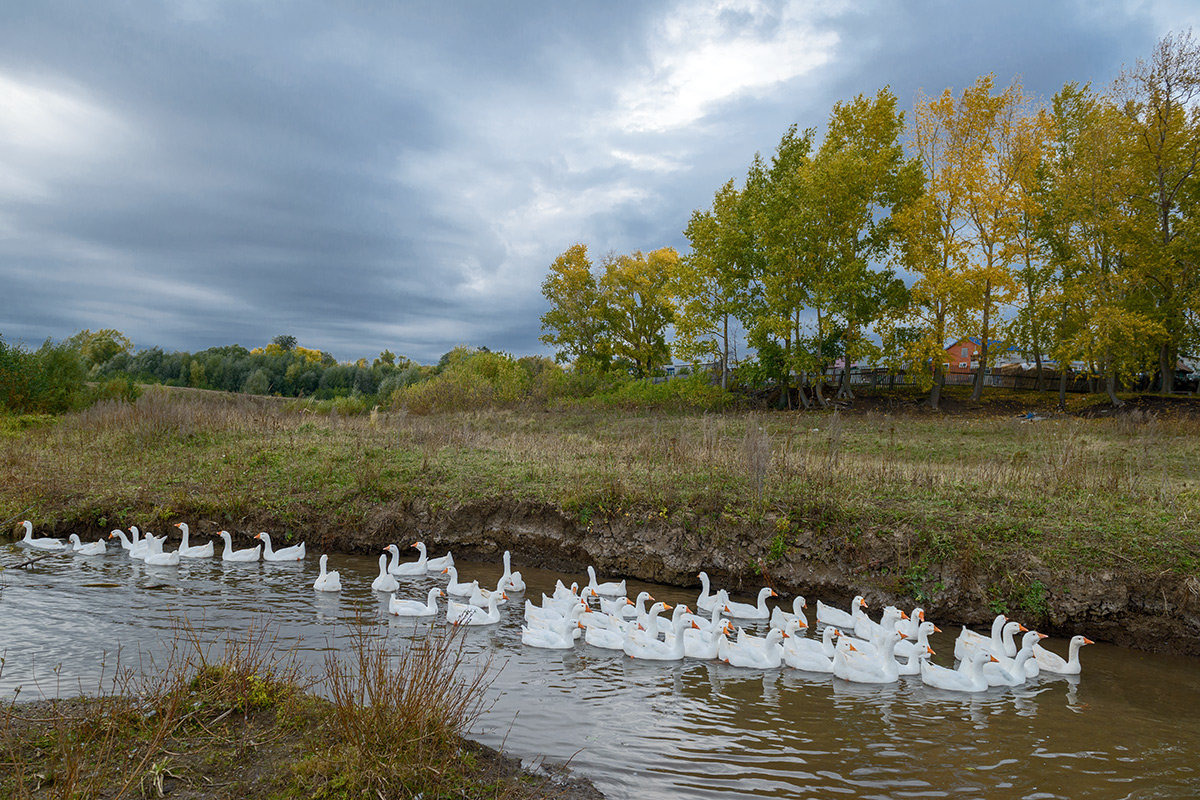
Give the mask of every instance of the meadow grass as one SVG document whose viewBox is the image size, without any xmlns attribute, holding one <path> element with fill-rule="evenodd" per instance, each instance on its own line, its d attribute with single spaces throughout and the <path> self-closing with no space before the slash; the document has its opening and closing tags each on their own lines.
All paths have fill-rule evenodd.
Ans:
<svg viewBox="0 0 1200 800">
<path fill-rule="evenodd" d="M 802 530 L 846 542 L 866 532 L 903 535 L 914 563 L 961 555 L 1025 553 L 1055 567 L 1125 566 L 1200 573 L 1200 417 L 1183 414 L 1158 416 L 1137 411 L 1108 419 L 1065 415 L 1024 422 L 1002 401 L 1003 413 L 770 412 L 670 413 L 586 408 L 475 411 L 425 416 L 377 411 L 368 415 L 315 414 L 257 397 L 150 390 L 134 404 L 110 401 L 56 422 L 0 427 L 0 520 L 32 518 L 39 527 L 166 527 L 175 520 L 206 518 L 227 526 L 244 519 L 289 534 L 318 529 L 356 529 L 381 505 L 418 503 L 434 514 L 493 497 L 554 505 L 584 525 L 607 519 L 633 525 L 681 525 L 697 535 L 717 537 L 733 526 L 767 531 L 778 553 Z"/>
</svg>

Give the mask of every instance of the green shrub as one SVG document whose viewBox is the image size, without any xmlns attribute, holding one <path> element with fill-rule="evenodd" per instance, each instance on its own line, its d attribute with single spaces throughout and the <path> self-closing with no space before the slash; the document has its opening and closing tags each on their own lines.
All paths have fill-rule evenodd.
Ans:
<svg viewBox="0 0 1200 800">
<path fill-rule="evenodd" d="M 414 413 L 421 414 L 513 406 L 528 399 L 531 382 L 530 372 L 509 355 L 482 350 L 476 351 L 460 347 L 443 356 L 440 373 L 426 381 L 397 389 L 389 396 L 392 407 L 403 407 Z"/>
</svg>

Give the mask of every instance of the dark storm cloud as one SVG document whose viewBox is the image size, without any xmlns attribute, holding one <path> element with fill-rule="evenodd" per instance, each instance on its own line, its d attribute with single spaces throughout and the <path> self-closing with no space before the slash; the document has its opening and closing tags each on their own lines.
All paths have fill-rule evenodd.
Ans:
<svg viewBox="0 0 1200 800">
<path fill-rule="evenodd" d="M 692 209 L 706 205 L 722 181 L 743 175 L 756 149 L 768 155 L 789 123 L 822 126 L 834 101 L 890 83 L 906 108 L 919 87 L 931 94 L 993 70 L 1001 83 L 1020 73 L 1028 90 L 1049 95 L 1069 79 L 1105 82 L 1183 17 L 1168 6 L 1113 6 L 1100 13 L 1083 4 L 872 3 L 856 5 L 648 4 L 248 4 L 199 1 L 136 5 L 19 3 L 0 16 L 0 226 L 0 335 L 34 344 L 87 327 L 120 327 L 139 345 L 193 350 L 235 342 L 254 347 L 285 331 L 347 360 L 387 348 L 427 362 L 463 342 L 521 354 L 539 352 L 540 283 L 553 256 L 575 241 L 586 241 L 594 254 L 684 244 L 681 232 Z"/>
</svg>

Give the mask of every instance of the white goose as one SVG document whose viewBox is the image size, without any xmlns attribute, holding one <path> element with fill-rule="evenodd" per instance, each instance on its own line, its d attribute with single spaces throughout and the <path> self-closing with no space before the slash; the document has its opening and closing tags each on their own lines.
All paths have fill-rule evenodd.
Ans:
<svg viewBox="0 0 1200 800">
<path fill-rule="evenodd" d="M 387 564 L 389 555 L 385 552 L 379 556 L 379 575 L 372 581 L 372 592 L 394 593 L 399 587 L 399 583 L 388 571 Z"/>
<path fill-rule="evenodd" d="M 955 657 L 961 661 L 960 651 L 964 653 L 978 646 L 984 642 L 990 641 L 992 650 L 999 654 L 1004 654 L 1004 646 L 1002 638 L 1002 633 L 1007 620 L 1005 614 L 998 614 L 993 621 L 990 636 L 978 633 L 963 626 L 958 639 L 964 642 L 962 647 L 967 649 L 962 651 L 956 640 Z"/>
<path fill-rule="evenodd" d="M 163 552 L 162 541 L 157 539 L 150 539 L 150 550 L 146 555 L 144 559 L 144 563 L 149 566 L 177 566 L 180 562 L 180 554 L 178 550 L 167 552 Z"/>
<path fill-rule="evenodd" d="M 447 574 L 449 579 L 446 589 L 447 595 L 466 596 L 470 595 L 473 589 L 477 585 L 477 581 L 465 582 L 467 581 L 459 581 L 456 567 L 452 565 L 442 569 L 443 574 Z"/>
<path fill-rule="evenodd" d="M 626 582 L 624 579 L 619 582 L 613 582 L 597 583 L 596 572 L 593 566 L 589 565 L 587 569 L 589 580 L 588 588 L 595 592 L 597 595 L 608 596 L 626 596 Z"/>
<path fill-rule="evenodd" d="M 1015 658 L 996 656 L 996 662 L 985 662 L 982 671 L 990 686 L 1005 686 L 1014 687 L 1024 684 L 1030 676 L 1027 671 L 1030 664 L 1036 671 L 1037 667 L 1034 655 L 1034 648 L 1040 639 L 1047 636 L 1036 631 L 1028 631 L 1022 638 L 1022 644 Z"/>
<path fill-rule="evenodd" d="M 409 562 L 401 562 L 399 548 L 394 544 L 389 544 L 386 549 L 393 553 L 394 558 L 389 570 L 392 575 L 405 576 L 424 575 L 427 571 L 427 558 L 423 549 L 417 561 Z M 416 547 L 416 542 L 410 547 Z M 444 567 L 439 571 L 445 571 Z"/>
<path fill-rule="evenodd" d="M 648 631 L 639 630 L 636 626 L 631 626 L 623 643 L 623 651 L 632 658 L 647 660 L 678 661 L 684 657 L 685 640 L 682 634 L 686 623 L 681 617 L 675 621 L 671 636 L 664 642 L 650 635 Z"/>
<path fill-rule="evenodd" d="M 798 619 L 804 622 L 806 628 L 808 623 L 807 617 L 803 610 L 806 606 L 806 601 L 804 597 L 798 595 L 793 599 L 792 606 L 792 610 L 790 613 L 786 611 L 780 606 L 776 606 L 772 611 L 770 619 L 770 626 L 781 629 L 786 629 L 789 622 L 793 619 Z"/>
<path fill-rule="evenodd" d="M 568 618 L 579 620 L 583 614 L 588 611 L 587 605 L 581 600 L 577 600 L 571 605 L 549 605 L 537 606 L 526 598 L 524 606 L 524 618 L 527 623 L 532 624 L 538 623 L 548 625 L 553 624 Z"/>
<path fill-rule="evenodd" d="M 844 640 L 839 640 L 839 647 L 835 652 L 833 673 L 837 677 L 856 683 L 891 683 L 899 680 L 899 665 L 894 656 L 894 647 L 902 638 L 895 630 L 877 639 L 875 652 L 865 652 L 857 649 L 853 643 L 848 642 L 843 650 L 840 646 Z"/>
<path fill-rule="evenodd" d="M 559 623 L 549 627 L 536 627 L 522 626 L 521 639 L 523 644 L 534 647 L 546 649 L 569 649 L 573 647 L 578 633 L 582 627 L 579 622 L 565 619 Z"/>
<path fill-rule="evenodd" d="M 418 600 L 406 599 L 397 599 L 394 593 L 390 596 L 388 608 L 389 613 L 400 616 L 411 616 L 415 617 L 434 616 L 438 612 L 437 598 L 445 595 L 440 588 L 434 587 L 429 590 L 425 603 Z"/>
<path fill-rule="evenodd" d="M 585 612 L 579 621 L 585 626 L 584 640 L 590 645 L 604 649 L 617 650 L 623 650 L 625 640 L 628 634 L 628 629 L 636 624 L 631 621 L 627 621 L 598 612 Z"/>
<path fill-rule="evenodd" d="M 1095 643 L 1083 635 L 1076 635 L 1070 639 L 1068 653 L 1068 659 L 1064 660 L 1061 656 L 1038 645 L 1033 648 L 1034 656 L 1040 669 L 1053 674 L 1070 675 L 1081 674 L 1081 664 L 1079 658 L 1079 651 L 1082 646 Z"/>
<path fill-rule="evenodd" d="M 964 660 L 978 650 L 984 650 L 999 656 L 1015 657 L 1017 650 L 1014 638 L 1016 633 L 1027 631 L 1026 627 L 1017 621 L 1008 621 L 1002 625 L 999 642 L 996 642 L 994 637 L 990 639 L 971 632 L 974 636 L 965 638 L 962 634 L 955 640 L 955 659 Z M 963 630 L 968 631 L 964 626 Z"/>
<path fill-rule="evenodd" d="M 637 603 L 625 597 L 620 598 L 599 598 L 599 612 L 619 618 L 625 618 L 627 608 L 631 613 L 636 614 Z"/>
<path fill-rule="evenodd" d="M 499 595 L 502 599 L 498 601 L 498 605 L 507 605 L 507 595 L 502 589 L 492 590 L 484 589 L 479 586 L 478 580 L 473 580 L 471 586 L 468 602 L 474 605 L 482 607 L 486 606 L 490 598 L 494 596 Z"/>
<path fill-rule="evenodd" d="M 920 674 L 922 682 L 933 687 L 950 691 L 975 693 L 988 690 L 988 682 L 982 671 L 982 664 L 996 661 L 995 657 L 982 649 L 978 649 L 971 657 L 963 661 L 957 670 L 951 669 L 934 664 L 926 660 L 920 660 Z"/>
<path fill-rule="evenodd" d="M 867 606 L 865 599 L 861 596 L 856 596 L 851 605 L 851 611 L 847 612 L 817 600 L 817 620 L 821 623 L 850 631 L 855 630 L 859 619 L 865 617 L 864 610 Z"/>
<path fill-rule="evenodd" d="M 117 529 L 112 530 L 107 538 L 118 538 L 122 547 L 131 558 L 142 559 L 148 551 L 148 542 L 144 540 L 139 541 L 136 527 L 131 526 L 131 531 L 132 539 L 126 536 L 123 530 Z"/>
<path fill-rule="evenodd" d="M 99 540 L 84 545 L 77 534 L 71 533 L 67 539 L 71 543 L 73 552 L 78 555 L 85 556 L 91 556 L 104 555 L 106 552 L 106 547 L 103 540 Z"/>
<path fill-rule="evenodd" d="M 896 630 L 900 632 L 905 639 L 914 640 L 917 638 L 920 625 L 925 622 L 925 613 L 923 609 L 919 607 L 914 607 L 910 615 L 901 619 L 895 623 Z"/>
<path fill-rule="evenodd" d="M 511 566 L 511 558 L 510 551 L 504 550 L 503 557 L 504 572 L 498 585 L 501 590 L 506 592 L 521 593 L 525 591 L 526 585 L 520 571 L 512 571 Z"/>
<path fill-rule="evenodd" d="M 425 544 L 418 540 L 411 546 L 418 549 L 420 556 L 419 561 L 424 563 L 426 572 L 437 573 L 455 564 L 452 554 L 448 551 L 444 557 L 428 558 Z"/>
<path fill-rule="evenodd" d="M 697 609 L 704 611 L 711 611 L 712 607 L 718 602 L 717 593 L 711 593 L 710 584 L 710 578 L 705 571 L 698 572 L 698 577 L 701 583 L 701 592 L 697 599 L 696 604 Z"/>
<path fill-rule="evenodd" d="M 460 603 L 448 598 L 447 607 L 447 619 L 451 624 L 475 626 L 498 624 L 501 618 L 498 608 L 498 604 L 501 599 L 508 599 L 501 593 L 493 593 L 489 599 L 487 609 L 485 610 L 469 603 Z"/>
<path fill-rule="evenodd" d="M 770 610 L 767 606 L 766 597 L 774 597 L 778 594 L 769 587 L 763 587 L 758 594 L 757 604 L 752 604 L 729 601 L 725 603 L 726 612 L 733 618 L 763 620 L 770 618 Z"/>
<path fill-rule="evenodd" d="M 772 628 L 760 643 L 750 641 L 742 642 L 732 642 L 723 635 L 719 642 L 718 657 L 732 666 L 757 669 L 775 669 L 781 665 L 783 657 L 782 641 L 788 636 L 784 631 Z"/>
<path fill-rule="evenodd" d="M 895 651 L 896 657 L 907 657 L 924 651 L 929 645 L 928 638 L 930 634 L 943 632 L 934 623 L 927 621 L 921 623 L 917 628 L 916 641 L 903 640 L 896 645 Z"/>
<path fill-rule="evenodd" d="M 340 573 L 337 571 L 326 571 L 328 557 L 326 554 L 322 554 L 319 561 L 320 571 L 313 584 L 314 590 L 325 592 L 340 592 L 342 589 L 340 578 Z"/>
<path fill-rule="evenodd" d="M 297 561 L 305 558 L 305 543 L 286 547 L 277 550 L 273 549 L 270 536 L 267 532 L 260 532 L 253 537 L 263 542 L 263 560 L 273 562 Z"/>
<path fill-rule="evenodd" d="M 203 545 L 189 546 L 189 526 L 185 523 L 181 522 L 174 525 L 181 531 L 181 543 L 178 550 L 181 558 L 212 558 L 214 555 L 214 544 L 211 540 Z"/>
<path fill-rule="evenodd" d="M 891 632 L 897 632 L 896 623 L 909 619 L 907 615 L 900 609 L 894 606 L 886 606 L 878 623 L 871 620 L 865 614 L 859 617 L 854 631 L 855 637 L 873 642 L 879 639 L 884 635 Z M 904 634 L 900 632 L 903 639 Z"/>
<path fill-rule="evenodd" d="M 686 657 L 704 660 L 710 660 L 718 658 L 721 641 L 728 635 L 734 632 L 732 624 L 728 620 L 724 620 L 718 625 L 714 625 L 706 630 L 697 627 L 685 628 L 683 632 L 684 642 L 684 652 Z M 696 625 L 693 618 L 692 623 Z"/>
<path fill-rule="evenodd" d="M 222 553 L 222 560 L 226 562 L 257 562 L 260 558 L 261 544 L 249 548 L 234 550 L 232 540 L 228 531 L 222 530 L 217 534 L 223 540 L 225 547 Z"/>
<path fill-rule="evenodd" d="M 65 549 L 69 546 L 60 539 L 49 537 L 41 537 L 35 538 L 32 536 L 33 528 L 31 521 L 26 520 L 21 523 L 25 530 L 24 536 L 18 543 L 36 549 L 48 551 L 56 551 Z"/>
<path fill-rule="evenodd" d="M 840 636 L 840 630 L 828 624 L 824 629 L 821 641 L 798 636 L 791 637 L 785 642 L 783 653 L 784 662 L 793 668 L 812 672 L 833 673 L 834 644 L 833 640 L 835 636 Z"/>
</svg>

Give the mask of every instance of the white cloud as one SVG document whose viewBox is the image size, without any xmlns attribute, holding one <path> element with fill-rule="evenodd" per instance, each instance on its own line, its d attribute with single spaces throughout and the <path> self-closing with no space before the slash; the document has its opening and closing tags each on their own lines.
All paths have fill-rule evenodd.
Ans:
<svg viewBox="0 0 1200 800">
<path fill-rule="evenodd" d="M 117 146 L 127 133 L 126 127 L 117 116 L 75 89 L 62 89 L 25 81 L 0 73 L 0 138 L 0 197 L 43 200 L 51 195 L 51 186 L 56 179 L 69 176 L 83 163 L 110 158 Z"/>
<path fill-rule="evenodd" d="M 790 2 L 781 7 L 757 0 L 726 0 L 715 2 L 690 2 L 669 12 L 648 44 L 652 61 L 633 82 L 619 91 L 619 126 L 627 132 L 666 132 L 701 120 L 719 103 L 746 94 L 758 94 L 803 75 L 831 61 L 839 41 L 837 33 L 821 30 L 813 23 L 819 16 L 808 2 Z"/>
</svg>

